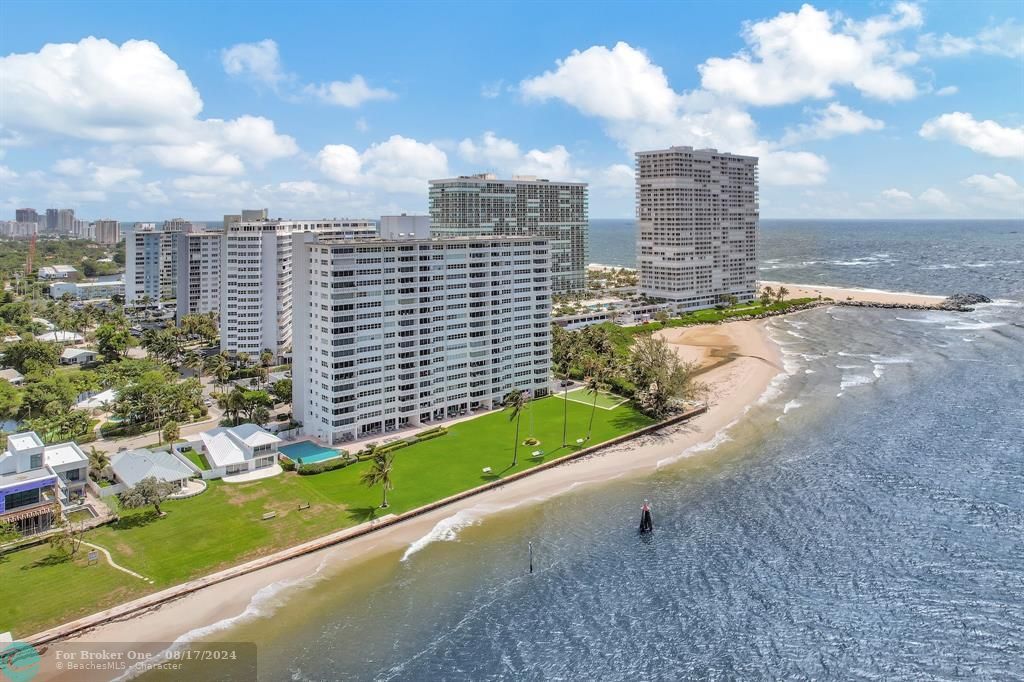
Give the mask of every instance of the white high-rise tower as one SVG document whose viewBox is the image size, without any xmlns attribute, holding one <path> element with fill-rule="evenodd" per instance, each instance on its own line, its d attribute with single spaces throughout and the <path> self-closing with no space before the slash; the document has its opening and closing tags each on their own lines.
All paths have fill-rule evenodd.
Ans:
<svg viewBox="0 0 1024 682">
<path fill-rule="evenodd" d="M 722 153 L 712 149 L 695 150 L 686 146 L 636 153 L 637 259 L 639 270 L 639 290 L 642 294 L 675 303 L 678 309 L 693 309 L 713 306 L 734 296 L 741 301 L 754 299 L 757 289 L 756 250 L 759 218 L 758 199 L 758 158 Z"/>
</svg>

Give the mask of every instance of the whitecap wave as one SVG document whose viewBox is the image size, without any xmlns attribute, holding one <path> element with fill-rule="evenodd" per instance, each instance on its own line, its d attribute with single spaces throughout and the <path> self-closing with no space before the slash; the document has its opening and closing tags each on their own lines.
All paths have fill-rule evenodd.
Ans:
<svg viewBox="0 0 1024 682">
<path fill-rule="evenodd" d="M 740 421 L 737 419 L 732 421 L 721 429 L 709 440 L 698 443 L 683 450 L 680 454 L 658 460 L 655 467 L 659 469 L 662 467 L 676 462 L 684 458 L 692 456 L 699 453 L 715 449 L 720 445 L 731 440 L 727 432 Z"/>
<path fill-rule="evenodd" d="M 949 330 L 959 330 L 963 331 L 972 330 L 982 330 L 995 328 L 1005 326 L 1009 323 L 1005 322 L 985 322 L 977 321 L 975 322 L 963 322 L 959 324 L 945 326 L 944 329 Z"/>
<path fill-rule="evenodd" d="M 877 377 L 865 375 L 844 375 L 841 380 L 839 393 L 837 393 L 837 397 L 841 397 L 845 393 L 847 389 L 859 386 L 868 385 L 874 383 L 877 379 Z"/>
<path fill-rule="evenodd" d="M 460 531 L 479 522 L 480 518 L 479 514 L 470 509 L 464 509 L 437 522 L 430 532 L 413 542 L 406 550 L 400 561 L 405 562 L 412 556 L 434 542 L 445 541 L 451 542 L 457 540 Z"/>
<path fill-rule="evenodd" d="M 783 414 L 786 414 L 793 410 L 798 409 L 804 405 L 798 401 L 794 399 L 789 401 L 784 405 L 783 410 Z"/>
</svg>

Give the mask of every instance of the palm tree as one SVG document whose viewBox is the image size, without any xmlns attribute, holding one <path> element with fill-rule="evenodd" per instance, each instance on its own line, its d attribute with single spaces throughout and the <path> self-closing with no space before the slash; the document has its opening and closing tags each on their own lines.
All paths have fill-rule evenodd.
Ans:
<svg viewBox="0 0 1024 682">
<path fill-rule="evenodd" d="M 590 375 L 586 381 L 586 390 L 593 395 L 592 411 L 588 427 L 587 440 L 591 438 L 593 422 L 596 411 L 596 406 L 597 398 L 605 383 L 607 375 L 607 367 L 604 362 L 595 359 L 590 366 Z"/>
<path fill-rule="evenodd" d="M 206 364 L 206 369 L 214 378 L 219 389 L 230 374 L 230 366 L 226 357 L 222 354 L 217 354 L 207 359 Z"/>
<path fill-rule="evenodd" d="M 274 359 L 274 353 L 268 349 L 264 349 L 259 356 L 259 360 L 261 367 L 268 368 L 272 366 Z"/>
<path fill-rule="evenodd" d="M 202 372 L 204 368 L 204 363 L 202 357 L 194 351 L 187 351 L 182 359 L 182 366 L 186 367 L 194 371 L 195 375 L 202 381 Z"/>
<path fill-rule="evenodd" d="M 369 466 L 362 474 L 360 478 L 361 482 L 368 487 L 381 486 L 383 493 L 383 500 L 380 506 L 383 509 L 389 506 L 387 499 L 387 492 L 393 489 L 393 483 L 391 479 L 394 453 L 392 452 L 381 453 L 375 454 L 371 461 Z"/>
<path fill-rule="evenodd" d="M 771 301 L 773 296 L 773 292 L 771 287 L 763 287 L 760 293 L 760 301 L 762 305 L 766 307 L 771 304 Z"/>
<path fill-rule="evenodd" d="M 518 389 L 513 389 L 504 398 L 503 403 L 503 407 L 510 410 L 510 421 L 515 420 L 516 424 L 513 461 L 511 467 L 517 466 L 517 460 L 519 441 L 520 420 L 522 412 L 527 402 L 527 395 L 525 391 Z"/>
<path fill-rule="evenodd" d="M 98 479 L 102 476 L 102 472 L 110 465 L 110 459 L 108 454 L 99 450 L 93 445 L 90 449 L 88 456 L 90 473 L 94 473 L 94 478 Z"/>
<path fill-rule="evenodd" d="M 778 290 L 776 295 L 777 297 L 777 301 L 781 303 L 786 296 L 790 293 L 788 289 L 784 286 L 780 286 Z"/>
<path fill-rule="evenodd" d="M 243 351 L 238 353 L 236 357 L 239 364 L 243 367 L 248 367 L 250 358 L 250 356 L 248 352 Z"/>
<path fill-rule="evenodd" d="M 570 374 L 572 366 L 580 354 L 580 349 L 578 344 L 568 340 L 562 347 L 562 356 L 559 365 L 563 378 L 564 383 L 563 390 L 563 429 L 562 448 L 566 447 L 567 443 L 567 412 L 568 400 L 567 396 L 569 385 Z"/>
</svg>

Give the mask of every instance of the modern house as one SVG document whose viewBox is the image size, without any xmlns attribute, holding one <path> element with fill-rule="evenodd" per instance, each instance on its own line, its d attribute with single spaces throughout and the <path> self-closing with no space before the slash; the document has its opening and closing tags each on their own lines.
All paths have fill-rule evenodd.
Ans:
<svg viewBox="0 0 1024 682">
<path fill-rule="evenodd" d="M 7 449 L 0 456 L 0 524 L 10 524 L 24 536 L 48 531 L 54 524 L 56 517 L 68 507 L 84 499 L 88 476 L 88 458 L 74 442 L 46 446 L 35 432 L 24 432 L 8 436 Z"/>
<path fill-rule="evenodd" d="M 111 457 L 110 469 L 115 480 L 116 494 L 134 486 L 144 479 L 153 477 L 160 481 L 171 483 L 178 491 L 182 490 L 193 475 L 193 471 L 173 454 L 161 451 L 153 451 L 144 448 L 118 452 Z"/>
<path fill-rule="evenodd" d="M 198 439 L 186 444 L 204 456 L 210 468 L 209 474 L 204 473 L 204 478 L 220 478 L 270 468 L 278 464 L 278 448 L 283 439 L 254 424 L 244 424 L 233 427 L 218 427 L 199 434 Z"/>
<path fill-rule="evenodd" d="M 85 348 L 72 348 L 65 348 L 59 359 L 60 364 L 65 365 L 85 365 L 96 361 L 98 355 L 96 351 Z"/>
</svg>

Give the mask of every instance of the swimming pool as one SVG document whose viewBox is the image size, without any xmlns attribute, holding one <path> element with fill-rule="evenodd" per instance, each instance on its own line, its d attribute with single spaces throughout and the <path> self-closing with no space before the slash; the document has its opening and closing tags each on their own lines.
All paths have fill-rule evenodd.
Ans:
<svg viewBox="0 0 1024 682">
<path fill-rule="evenodd" d="M 306 464 L 318 462 L 339 457 L 341 453 L 336 450 L 324 447 L 312 441 L 307 440 L 279 447 L 280 453 L 299 464 Z"/>
</svg>

